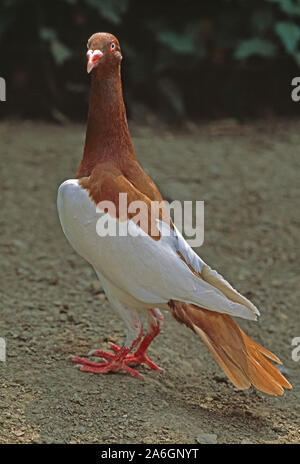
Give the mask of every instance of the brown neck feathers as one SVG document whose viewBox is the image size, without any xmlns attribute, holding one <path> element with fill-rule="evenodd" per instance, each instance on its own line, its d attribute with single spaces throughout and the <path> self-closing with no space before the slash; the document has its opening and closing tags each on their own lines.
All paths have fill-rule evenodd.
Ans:
<svg viewBox="0 0 300 464">
<path fill-rule="evenodd" d="M 89 176 L 92 170 L 98 163 L 108 161 L 120 165 L 122 159 L 129 158 L 135 158 L 127 123 L 126 112 L 122 94 L 122 88 L 120 70 L 120 64 L 113 69 L 101 68 L 101 64 L 92 71 L 90 97 L 86 137 L 83 157 L 77 173 L 77 178 Z"/>
</svg>

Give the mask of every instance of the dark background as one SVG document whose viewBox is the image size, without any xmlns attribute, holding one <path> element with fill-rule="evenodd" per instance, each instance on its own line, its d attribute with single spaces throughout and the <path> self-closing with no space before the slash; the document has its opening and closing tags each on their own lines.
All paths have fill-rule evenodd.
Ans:
<svg viewBox="0 0 300 464">
<path fill-rule="evenodd" d="M 0 75 L 6 79 L 8 99 L 5 105 L 0 105 L 0 115 L 48 119 L 57 121 L 72 120 L 85 121 L 87 110 L 89 81 L 85 65 L 86 41 L 93 32 L 102 31 L 114 33 L 120 40 L 123 53 L 123 78 L 129 117 L 142 122 L 149 111 L 164 120 L 172 122 L 207 118 L 232 117 L 242 120 L 246 117 L 259 117 L 298 114 L 298 105 L 290 99 L 292 77 L 299 75 L 300 53 L 299 45 L 300 33 L 300 0 L 187 0 L 183 1 L 97 0 L 2 0 L 0 8 L 0 48 L 1 64 Z"/>
</svg>

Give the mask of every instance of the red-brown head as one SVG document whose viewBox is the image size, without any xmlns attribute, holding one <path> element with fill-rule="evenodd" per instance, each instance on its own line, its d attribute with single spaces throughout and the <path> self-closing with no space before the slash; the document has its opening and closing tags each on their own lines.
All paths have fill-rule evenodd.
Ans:
<svg viewBox="0 0 300 464">
<path fill-rule="evenodd" d="M 101 67 L 107 69 L 114 69 L 119 66 L 122 59 L 121 51 L 119 43 L 116 37 L 109 33 L 94 33 L 89 39 L 87 45 L 88 50 L 87 53 L 87 72 L 89 73 L 95 68 Z"/>
</svg>

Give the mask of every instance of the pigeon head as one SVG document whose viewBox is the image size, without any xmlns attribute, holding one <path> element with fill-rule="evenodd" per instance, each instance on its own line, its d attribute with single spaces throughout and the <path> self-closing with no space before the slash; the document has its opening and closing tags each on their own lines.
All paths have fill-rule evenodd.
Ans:
<svg viewBox="0 0 300 464">
<path fill-rule="evenodd" d="M 92 35 L 89 39 L 87 43 L 87 72 L 90 73 L 93 69 L 97 68 L 105 70 L 112 70 L 119 66 L 122 59 L 121 51 L 119 43 L 117 38 L 113 35 L 109 33 L 104 33 L 100 32 Z"/>
</svg>

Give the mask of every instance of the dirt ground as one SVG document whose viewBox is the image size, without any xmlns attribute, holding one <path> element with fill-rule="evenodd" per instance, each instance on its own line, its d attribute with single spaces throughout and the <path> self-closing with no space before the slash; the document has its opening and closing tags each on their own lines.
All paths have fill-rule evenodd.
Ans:
<svg viewBox="0 0 300 464">
<path fill-rule="evenodd" d="M 271 397 L 255 390 L 239 391 L 228 381 L 203 344 L 191 331 L 180 325 L 166 312 L 164 331 L 154 342 L 150 349 L 151 358 L 165 369 L 163 373 L 152 372 L 146 367 L 140 367 L 147 380 L 141 381 L 122 373 L 100 376 L 79 372 L 68 359 L 69 354 L 85 355 L 93 348 L 106 348 L 109 340 L 122 343 L 125 333 L 124 326 L 113 311 L 98 284 L 93 269 L 73 251 L 62 232 L 56 210 L 57 188 L 63 180 L 74 177 L 82 153 L 85 127 L 80 125 L 59 126 L 33 123 L 1 122 L 0 127 L 1 153 L 1 270 L 0 334 L 7 342 L 7 361 L 0 363 L 0 443 L 201 443 L 209 441 L 223 443 L 300 443 L 300 363 L 292 360 L 291 339 L 300 336 L 299 304 L 300 290 L 299 275 L 300 121 L 260 121 L 242 125 L 228 120 L 189 127 L 181 132 L 132 126 L 137 157 L 160 188 L 166 199 L 205 200 L 205 242 L 197 252 L 258 306 L 262 313 L 259 322 L 238 321 L 248 334 L 277 354 L 284 363 L 284 372 L 295 388 L 281 397 Z"/>
</svg>

